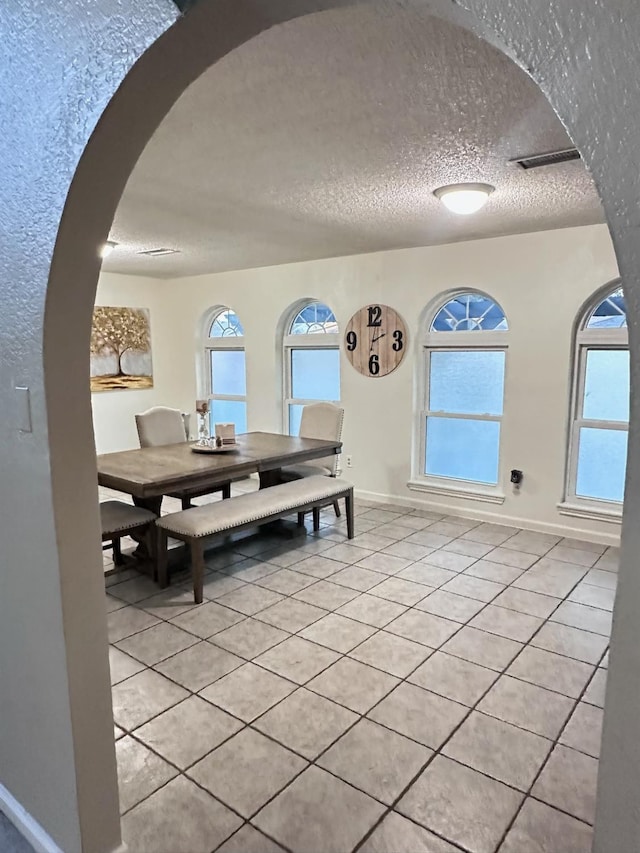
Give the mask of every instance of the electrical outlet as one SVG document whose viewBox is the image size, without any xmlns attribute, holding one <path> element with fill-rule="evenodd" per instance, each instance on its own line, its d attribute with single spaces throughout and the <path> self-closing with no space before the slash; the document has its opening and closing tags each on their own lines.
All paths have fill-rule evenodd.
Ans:
<svg viewBox="0 0 640 853">
<path fill-rule="evenodd" d="M 352 457 L 351 455 L 347 455 L 345 458 L 346 462 L 346 467 L 348 468 L 352 468 Z"/>
</svg>

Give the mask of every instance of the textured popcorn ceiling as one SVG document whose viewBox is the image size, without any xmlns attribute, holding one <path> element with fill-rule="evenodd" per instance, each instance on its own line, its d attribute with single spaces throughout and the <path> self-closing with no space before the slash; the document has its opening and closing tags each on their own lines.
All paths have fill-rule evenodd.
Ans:
<svg viewBox="0 0 640 853">
<path fill-rule="evenodd" d="M 593 184 L 580 161 L 526 172 L 507 161 L 516 157 L 571 146 L 566 133 L 536 85 L 504 55 L 472 35 L 409 7 L 386 4 L 320 13 L 271 30 L 241 47 L 209 70 L 179 100 L 148 145 L 131 176 L 115 218 L 110 237 L 120 244 L 102 267 L 110 271 L 168 277 L 243 268 L 602 222 L 604 216 Z M 431 194 L 437 186 L 460 181 L 485 181 L 497 187 L 484 210 L 469 218 L 448 213 Z M 136 252 L 161 246 L 180 249 L 180 254 L 158 258 L 140 257 Z"/>
</svg>

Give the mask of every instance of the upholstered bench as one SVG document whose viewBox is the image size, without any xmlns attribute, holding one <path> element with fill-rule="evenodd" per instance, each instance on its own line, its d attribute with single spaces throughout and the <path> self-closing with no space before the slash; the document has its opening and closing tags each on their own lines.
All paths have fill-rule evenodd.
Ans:
<svg viewBox="0 0 640 853">
<path fill-rule="evenodd" d="M 227 500 L 192 508 L 166 515 L 156 520 L 158 535 L 157 551 L 158 559 L 158 580 L 162 587 L 168 586 L 167 536 L 186 542 L 190 546 L 193 583 L 195 604 L 203 601 L 204 546 L 211 539 L 297 513 L 299 524 L 305 511 L 313 510 L 314 530 L 319 530 L 320 509 L 344 497 L 348 538 L 353 538 L 354 532 L 353 515 L 353 485 L 345 480 L 318 475 L 280 484 L 257 491 L 237 496 Z"/>
<path fill-rule="evenodd" d="M 147 532 L 150 526 L 156 519 L 155 514 L 149 510 L 119 501 L 112 500 L 100 503 L 100 509 L 102 533 L 102 541 L 112 541 L 114 565 L 119 568 L 123 565 L 124 559 L 121 552 L 120 541 L 123 536 L 129 535 L 133 532 Z M 155 550 L 155 537 L 151 534 L 151 553 Z"/>
</svg>

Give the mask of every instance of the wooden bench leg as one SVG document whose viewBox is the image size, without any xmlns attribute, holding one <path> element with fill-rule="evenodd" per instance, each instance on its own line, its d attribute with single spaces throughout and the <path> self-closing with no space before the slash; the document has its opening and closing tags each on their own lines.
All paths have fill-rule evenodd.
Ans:
<svg viewBox="0 0 640 853">
<path fill-rule="evenodd" d="M 203 540 L 199 539 L 191 541 L 191 559 L 194 599 L 195 604 L 201 604 L 203 600 L 203 582 L 205 566 L 204 563 L 204 545 Z"/>
<path fill-rule="evenodd" d="M 350 489 L 345 498 L 345 509 L 347 521 L 347 530 L 348 538 L 350 539 L 354 538 L 354 500 L 353 489 Z"/>
<path fill-rule="evenodd" d="M 303 512 L 299 512 L 297 518 L 297 526 L 299 527 L 303 527 L 304 525 L 304 521 L 305 515 Z"/>
<path fill-rule="evenodd" d="M 333 502 L 333 505 L 336 517 L 341 517 L 341 513 L 338 499 Z"/>
<path fill-rule="evenodd" d="M 313 507 L 312 514 L 313 512 L 313 528 L 314 532 L 319 531 L 320 527 L 320 507 Z"/>
<path fill-rule="evenodd" d="M 158 582 L 158 538 L 156 534 L 154 522 L 147 525 L 145 532 L 145 539 L 148 543 L 148 547 L 151 563 L 153 580 Z"/>
<path fill-rule="evenodd" d="M 231 497 L 231 484 L 230 482 L 223 484 L 222 491 L 222 498 L 223 500 L 232 498 Z"/>
<path fill-rule="evenodd" d="M 156 555 L 157 577 L 158 582 L 161 588 L 165 588 L 169 585 L 168 564 L 168 533 L 162 528 L 156 526 Z"/>
</svg>

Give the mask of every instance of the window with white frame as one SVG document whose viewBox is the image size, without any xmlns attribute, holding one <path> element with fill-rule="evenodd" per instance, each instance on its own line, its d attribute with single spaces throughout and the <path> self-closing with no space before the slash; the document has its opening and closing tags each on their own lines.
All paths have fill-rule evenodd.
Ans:
<svg viewBox="0 0 640 853">
<path fill-rule="evenodd" d="M 498 485 L 500 466 L 500 438 L 503 409 L 508 326 L 504 311 L 492 298 L 478 292 L 464 292 L 452 296 L 433 313 L 424 341 L 421 388 L 422 402 L 418 420 L 418 440 L 419 454 L 416 474 L 418 478 L 442 483 L 460 481 L 492 487 Z"/>
<path fill-rule="evenodd" d="M 623 501 L 627 453 L 630 381 L 627 319 L 623 288 L 619 286 L 604 297 L 600 295 L 594 308 L 593 303 L 577 327 L 571 433 L 567 484 L 567 500 L 590 501 L 596 506 L 619 504 Z"/>
<path fill-rule="evenodd" d="M 206 390 L 210 403 L 210 419 L 211 435 L 217 422 L 235 422 L 236 433 L 243 433 L 247 431 L 246 401 L 246 379 L 244 337 L 244 330 L 238 317 L 232 309 L 223 307 L 216 310 L 208 321 L 205 345 L 205 373 L 207 386 Z"/>
<path fill-rule="evenodd" d="M 283 346 L 284 386 L 284 410 L 283 415 L 285 428 L 290 435 L 298 435 L 303 406 L 309 402 L 340 402 L 340 371 L 339 328 L 332 310 L 326 305 L 317 301 L 310 301 L 302 306 L 296 306 L 291 319 L 286 325 Z"/>
</svg>

